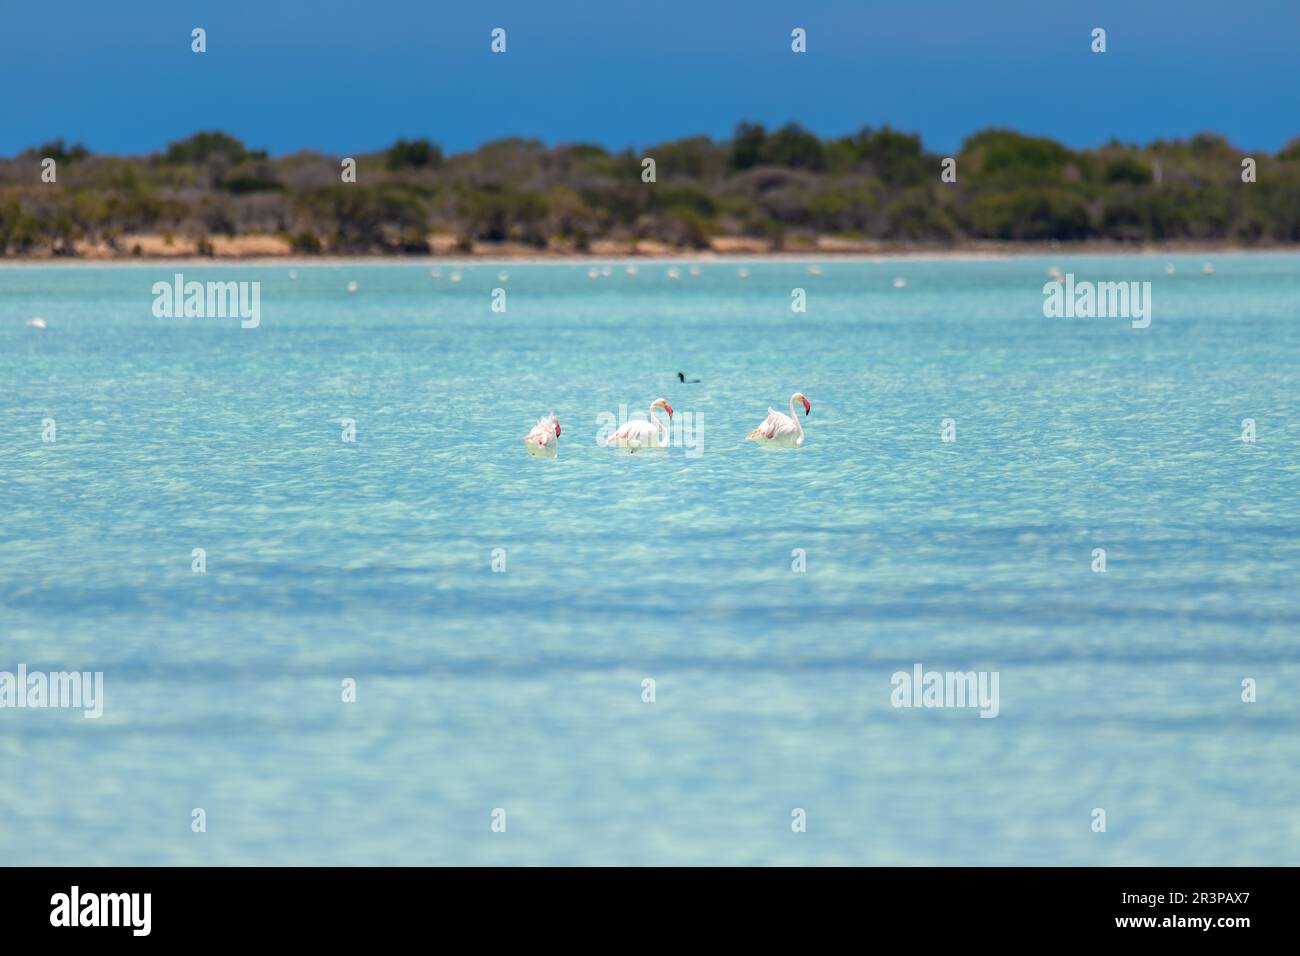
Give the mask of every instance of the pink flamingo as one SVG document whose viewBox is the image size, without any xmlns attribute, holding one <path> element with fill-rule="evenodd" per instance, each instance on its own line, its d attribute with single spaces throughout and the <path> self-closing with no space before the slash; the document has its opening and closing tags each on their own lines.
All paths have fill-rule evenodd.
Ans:
<svg viewBox="0 0 1300 956">
<path fill-rule="evenodd" d="M 673 408 L 664 398 L 658 398 L 650 405 L 648 413 L 649 421 L 634 420 L 626 423 L 605 440 L 606 447 L 615 446 L 621 447 L 631 452 L 647 448 L 667 448 L 670 441 L 670 430 L 654 413 L 656 409 L 665 409 L 670 419 L 673 415 Z"/>
<path fill-rule="evenodd" d="M 790 396 L 790 412 L 788 416 L 769 407 L 769 414 L 762 424 L 749 433 L 746 440 L 751 440 L 766 448 L 791 447 L 801 447 L 804 442 L 805 434 L 797 419 L 794 402 L 799 401 L 804 405 L 805 415 L 810 413 L 811 407 L 807 398 L 799 391 Z"/>
<path fill-rule="evenodd" d="M 558 451 L 558 438 L 561 433 L 561 427 L 556 415 L 552 414 L 541 418 L 524 439 L 527 451 L 531 455 L 539 457 L 555 457 Z"/>
</svg>

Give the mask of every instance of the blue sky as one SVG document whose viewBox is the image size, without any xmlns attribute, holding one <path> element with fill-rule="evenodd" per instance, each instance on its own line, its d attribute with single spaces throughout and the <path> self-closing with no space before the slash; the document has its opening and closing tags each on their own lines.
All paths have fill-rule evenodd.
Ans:
<svg viewBox="0 0 1300 956">
<path fill-rule="evenodd" d="M 777 125 L 793 119 L 824 136 L 882 124 L 921 133 L 930 149 L 950 153 L 975 130 L 1003 125 L 1085 147 L 1116 138 L 1134 143 L 1219 130 L 1243 148 L 1273 151 L 1300 133 L 1300 0 L 792 0 L 574 0 L 448 3 L 437 0 L 219 0 L 139 0 L 47 3 L 0 0 L 0 156 L 61 136 L 101 152 L 146 153 L 200 129 L 223 129 L 277 155 L 306 147 L 340 155 L 377 150 L 399 137 L 427 136 L 453 153 L 508 134 L 621 148 L 699 134 L 725 138 L 742 118 Z M 508 31 L 508 53 L 491 55 L 488 32 L 498 25 Z M 208 53 L 190 53 L 190 29 L 208 29 Z M 809 53 L 790 53 L 790 29 L 807 29 Z M 1090 53 L 1090 30 L 1107 29 L 1108 53 Z"/>
</svg>

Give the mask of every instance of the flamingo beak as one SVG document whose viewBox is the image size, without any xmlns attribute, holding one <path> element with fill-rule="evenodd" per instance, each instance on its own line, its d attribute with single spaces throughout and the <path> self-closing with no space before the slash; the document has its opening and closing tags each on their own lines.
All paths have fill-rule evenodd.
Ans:
<svg viewBox="0 0 1300 956">
<path fill-rule="evenodd" d="M 809 402 L 806 398 L 802 398 L 802 402 L 805 408 L 805 415 L 810 414 L 811 407 Z"/>
<path fill-rule="evenodd" d="M 664 406 L 671 420 L 674 414 L 672 406 L 665 401 Z"/>
<path fill-rule="evenodd" d="M 561 428 L 559 423 L 557 420 L 555 430 L 556 437 L 559 437 L 561 433 Z"/>
</svg>

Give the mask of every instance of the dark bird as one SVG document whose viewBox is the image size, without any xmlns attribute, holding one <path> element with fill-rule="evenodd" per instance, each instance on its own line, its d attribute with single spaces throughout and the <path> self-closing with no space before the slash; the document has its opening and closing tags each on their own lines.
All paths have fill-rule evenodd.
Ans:
<svg viewBox="0 0 1300 956">
<path fill-rule="evenodd" d="M 687 379 L 682 371 L 678 371 L 677 375 L 680 383 L 700 383 L 701 379 L 695 378 Z"/>
</svg>

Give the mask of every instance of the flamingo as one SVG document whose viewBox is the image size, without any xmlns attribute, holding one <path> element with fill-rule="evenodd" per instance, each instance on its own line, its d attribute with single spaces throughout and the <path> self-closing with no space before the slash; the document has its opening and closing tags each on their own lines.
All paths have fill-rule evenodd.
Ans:
<svg viewBox="0 0 1300 956">
<path fill-rule="evenodd" d="M 646 448 L 667 448 L 670 441 L 669 427 L 654 415 L 655 409 L 663 408 L 671 419 L 673 415 L 673 408 L 664 398 L 658 398 L 650 406 L 648 412 L 649 421 L 635 420 L 628 422 L 608 437 L 605 442 L 606 447 L 617 446 L 633 452 Z"/>
<path fill-rule="evenodd" d="M 803 404 L 806 415 L 810 413 L 811 407 L 807 398 L 799 391 L 791 396 L 789 417 L 769 407 L 769 414 L 762 424 L 756 428 L 747 436 L 747 440 L 756 441 L 763 448 L 792 447 L 801 447 L 804 442 L 805 434 L 798 421 L 795 409 L 796 400 Z"/>
<path fill-rule="evenodd" d="M 524 439 L 528 453 L 536 457 L 555 457 L 558 451 L 558 438 L 561 433 L 561 427 L 556 415 L 552 414 L 541 418 Z"/>
</svg>

